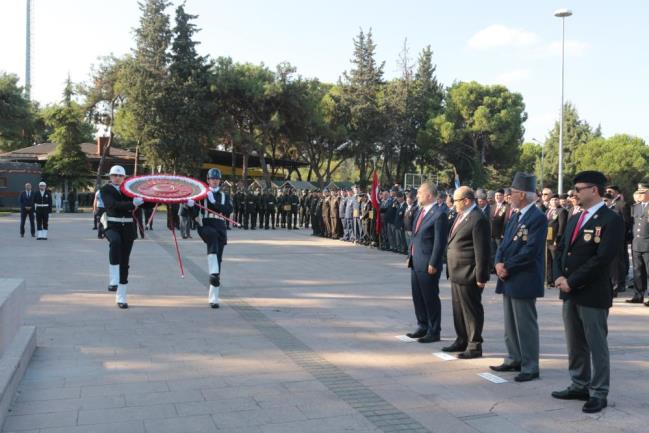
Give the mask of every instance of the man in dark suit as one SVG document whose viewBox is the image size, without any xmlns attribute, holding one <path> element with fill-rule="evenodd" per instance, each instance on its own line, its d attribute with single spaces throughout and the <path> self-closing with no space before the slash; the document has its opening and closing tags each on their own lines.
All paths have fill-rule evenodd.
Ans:
<svg viewBox="0 0 649 433">
<path fill-rule="evenodd" d="M 20 228 L 20 234 L 23 238 L 25 233 L 25 228 L 24 228 L 26 219 L 28 218 L 30 223 L 30 232 L 32 237 L 36 236 L 35 235 L 34 214 L 33 201 L 34 203 L 34 194 L 31 183 L 25 183 L 25 190 L 21 193 L 19 198 L 20 204 L 21 217 Z"/>
<path fill-rule="evenodd" d="M 407 254 L 407 248 L 405 236 L 404 225 L 404 217 L 407 207 L 405 200 L 405 194 L 400 190 L 397 194 L 397 205 L 395 214 L 395 218 L 393 224 L 394 225 L 396 250 L 398 253 Z"/>
<path fill-rule="evenodd" d="M 546 217 L 536 205 L 536 176 L 519 172 L 515 175 L 512 185 L 512 205 L 517 211 L 506 227 L 504 238 L 496 254 L 496 271 L 498 278 L 496 292 L 503 295 L 505 342 L 508 353 L 501 365 L 490 367 L 495 371 L 520 371 L 519 375 L 515 377 L 515 381 L 520 382 L 530 381 L 539 377 L 539 329 L 537 320 L 536 299 L 544 295 L 544 263 L 548 223 Z"/>
<path fill-rule="evenodd" d="M 607 320 L 609 309 L 612 305 L 612 288 L 610 278 L 610 263 L 617 255 L 624 236 L 624 225 L 621 217 L 606 207 L 602 200 L 606 178 L 602 173 L 595 171 L 585 171 L 577 174 L 574 180 L 576 200 L 582 211 L 569 220 L 563 238 L 557 249 L 558 259 L 554 265 L 555 285 L 560 289 L 563 302 L 562 311 L 567 343 L 571 384 L 567 389 L 553 392 L 552 396 L 559 399 L 574 399 L 587 401 L 582 410 L 587 413 L 599 412 L 607 406 L 610 378 L 610 361 L 607 339 Z"/>
<path fill-rule="evenodd" d="M 546 276 L 546 282 L 549 287 L 554 287 L 554 282 L 552 270 L 553 268 L 553 262 L 557 259 L 556 252 L 556 247 L 560 242 L 565 229 L 568 218 L 568 211 L 561 207 L 558 194 L 554 194 L 548 204 L 548 209 L 546 212 L 546 217 L 548 221 L 547 243 L 546 260 L 546 266 L 545 270 Z"/>
<path fill-rule="evenodd" d="M 641 201 L 633 206 L 632 217 L 633 224 L 632 254 L 635 295 L 631 299 L 627 299 L 626 302 L 631 303 L 644 303 L 644 295 L 647 290 L 647 281 L 649 277 L 649 185 L 640 182 L 636 194 Z M 649 306 L 649 302 L 645 305 Z"/>
<path fill-rule="evenodd" d="M 488 215 L 483 214 L 476 205 L 474 193 L 469 187 L 464 186 L 457 189 L 454 193 L 454 204 L 457 214 L 448 238 L 447 261 L 447 271 L 451 284 L 454 325 L 457 337 L 453 344 L 441 350 L 449 352 L 462 352 L 457 356 L 462 359 L 482 357 L 482 333 L 484 322 L 484 312 L 481 300 L 481 295 L 490 275 L 489 269 L 490 255 L 490 226 Z"/>
<path fill-rule="evenodd" d="M 503 189 L 500 189 L 495 192 L 494 197 L 495 202 L 490 211 L 491 235 L 491 258 L 490 267 L 493 271 L 495 264 L 495 254 L 504 236 L 504 232 L 509 209 L 509 205 L 505 201 Z"/>
<path fill-rule="evenodd" d="M 479 189 L 475 191 L 476 202 L 479 211 L 480 210 L 485 217 L 489 218 L 491 211 L 491 207 L 488 201 L 487 192 L 483 189 Z"/>
<path fill-rule="evenodd" d="M 418 338 L 419 343 L 428 343 L 440 341 L 441 327 L 441 304 L 439 296 L 439 279 L 443 264 L 443 257 L 447 239 L 448 227 L 447 229 L 448 220 L 446 214 L 433 208 L 437 192 L 435 186 L 429 182 L 424 182 L 418 189 L 417 197 L 419 208 L 415 220 L 409 251 L 408 266 L 411 270 L 411 288 L 418 328 L 415 332 L 406 335 L 411 338 Z"/>
</svg>

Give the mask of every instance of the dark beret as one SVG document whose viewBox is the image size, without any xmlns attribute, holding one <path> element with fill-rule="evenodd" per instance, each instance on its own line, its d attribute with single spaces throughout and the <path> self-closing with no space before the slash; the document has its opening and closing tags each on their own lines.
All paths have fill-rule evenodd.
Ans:
<svg viewBox="0 0 649 433">
<path fill-rule="evenodd" d="M 583 171 L 577 174 L 573 180 L 573 184 L 582 183 L 587 183 L 603 187 L 607 183 L 607 179 L 605 175 L 598 171 L 592 171 Z"/>
</svg>

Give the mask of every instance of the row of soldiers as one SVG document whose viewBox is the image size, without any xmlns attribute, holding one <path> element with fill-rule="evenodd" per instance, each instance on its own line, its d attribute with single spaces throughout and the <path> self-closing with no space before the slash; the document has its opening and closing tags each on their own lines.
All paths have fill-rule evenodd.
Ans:
<svg viewBox="0 0 649 433">
<path fill-rule="evenodd" d="M 308 194 L 304 193 L 300 198 L 294 188 L 281 190 L 276 194 L 269 188 L 262 193 L 260 189 L 245 192 L 240 190 L 232 194 L 233 210 L 233 219 L 239 223 L 245 229 L 255 230 L 258 225 L 260 229 L 274 229 L 279 228 L 298 229 L 300 224 L 305 224 L 308 228 L 308 221 L 305 222 L 303 215 L 300 210 L 305 208 L 305 201 Z M 297 219 L 300 214 L 300 220 Z"/>
</svg>

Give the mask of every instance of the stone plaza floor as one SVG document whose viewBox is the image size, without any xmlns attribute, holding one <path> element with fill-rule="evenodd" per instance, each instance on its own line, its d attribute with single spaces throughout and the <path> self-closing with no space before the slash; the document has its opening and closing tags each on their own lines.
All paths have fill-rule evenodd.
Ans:
<svg viewBox="0 0 649 433">
<path fill-rule="evenodd" d="M 107 241 L 97 239 L 88 214 L 60 215 L 51 218 L 48 242 L 19 237 L 17 215 L 0 217 L 0 278 L 25 278 L 29 297 L 25 323 L 38 326 L 37 346 L 2 432 L 61 432 L 160 433 L 234 432 L 241 433 L 396 432 L 502 433 L 515 432 L 649 432 L 649 308 L 616 300 L 609 319 L 612 375 L 609 407 L 596 416 L 581 413 L 582 402 L 554 400 L 549 393 L 569 385 L 566 350 L 557 291 L 551 289 L 538 303 L 541 338 L 541 380 L 520 384 L 513 381 L 514 373 L 497 374 L 506 382 L 496 384 L 480 376 L 502 360 L 504 349 L 501 300 L 491 282 L 485 291 L 485 357 L 477 360 L 446 360 L 435 355 L 454 338 L 448 281 L 442 278 L 442 343 L 428 344 L 405 342 L 397 338 L 415 327 L 405 257 L 333 240 L 313 238 L 308 230 L 230 231 L 223 264 L 222 308 L 214 311 L 207 306 L 207 260 L 201 239 L 179 240 L 187 276 L 181 280 L 170 232 L 163 227 L 163 214 L 145 240 L 136 241 L 131 258 L 128 311 L 116 308 L 113 293 L 107 292 Z"/>
</svg>

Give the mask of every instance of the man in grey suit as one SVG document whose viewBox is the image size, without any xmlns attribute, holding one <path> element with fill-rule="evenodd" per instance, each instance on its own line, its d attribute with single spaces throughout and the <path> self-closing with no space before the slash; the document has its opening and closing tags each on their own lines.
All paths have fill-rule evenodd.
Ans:
<svg viewBox="0 0 649 433">
<path fill-rule="evenodd" d="M 536 178 L 532 175 L 519 172 L 515 175 L 511 188 L 511 204 L 516 211 L 506 226 L 504 237 L 496 253 L 495 267 L 498 278 L 496 292 L 503 295 L 505 341 L 508 353 L 501 365 L 489 367 L 495 371 L 521 371 L 515 378 L 516 382 L 530 381 L 539 377 L 539 329 L 537 321 L 536 298 L 544 296 L 544 263 L 548 223 L 546 217 L 535 204 L 536 200 Z"/>
<path fill-rule="evenodd" d="M 441 304 L 439 296 L 439 279 L 443 264 L 444 249 L 446 245 L 448 230 L 448 220 L 446 214 L 433 208 L 437 194 L 436 186 L 429 182 L 425 182 L 419 187 L 417 195 L 419 208 L 416 216 L 409 249 L 408 267 L 411 268 L 411 286 L 413 300 L 418 327 L 416 331 L 406 335 L 411 338 L 417 338 L 419 343 L 429 343 L 440 341 L 441 327 Z"/>
<path fill-rule="evenodd" d="M 447 259 L 447 267 L 448 277 L 451 282 L 454 325 L 457 337 L 454 343 L 442 350 L 448 352 L 460 352 L 457 358 L 464 359 L 482 357 L 482 333 L 484 322 L 484 311 L 481 301 L 481 295 L 490 275 L 490 223 L 488 217 L 476 205 L 474 191 L 468 187 L 464 186 L 457 189 L 454 193 L 454 204 L 457 214 L 452 226 L 448 240 Z"/>
<path fill-rule="evenodd" d="M 627 299 L 626 302 L 631 303 L 643 303 L 645 294 L 647 290 L 647 283 L 649 276 L 649 186 L 645 184 L 640 183 L 636 192 L 641 201 L 633 206 L 632 213 L 633 228 L 632 233 L 633 237 L 632 242 L 632 253 L 634 284 L 635 294 L 631 299 Z M 649 306 L 649 302 L 645 305 Z"/>
</svg>

